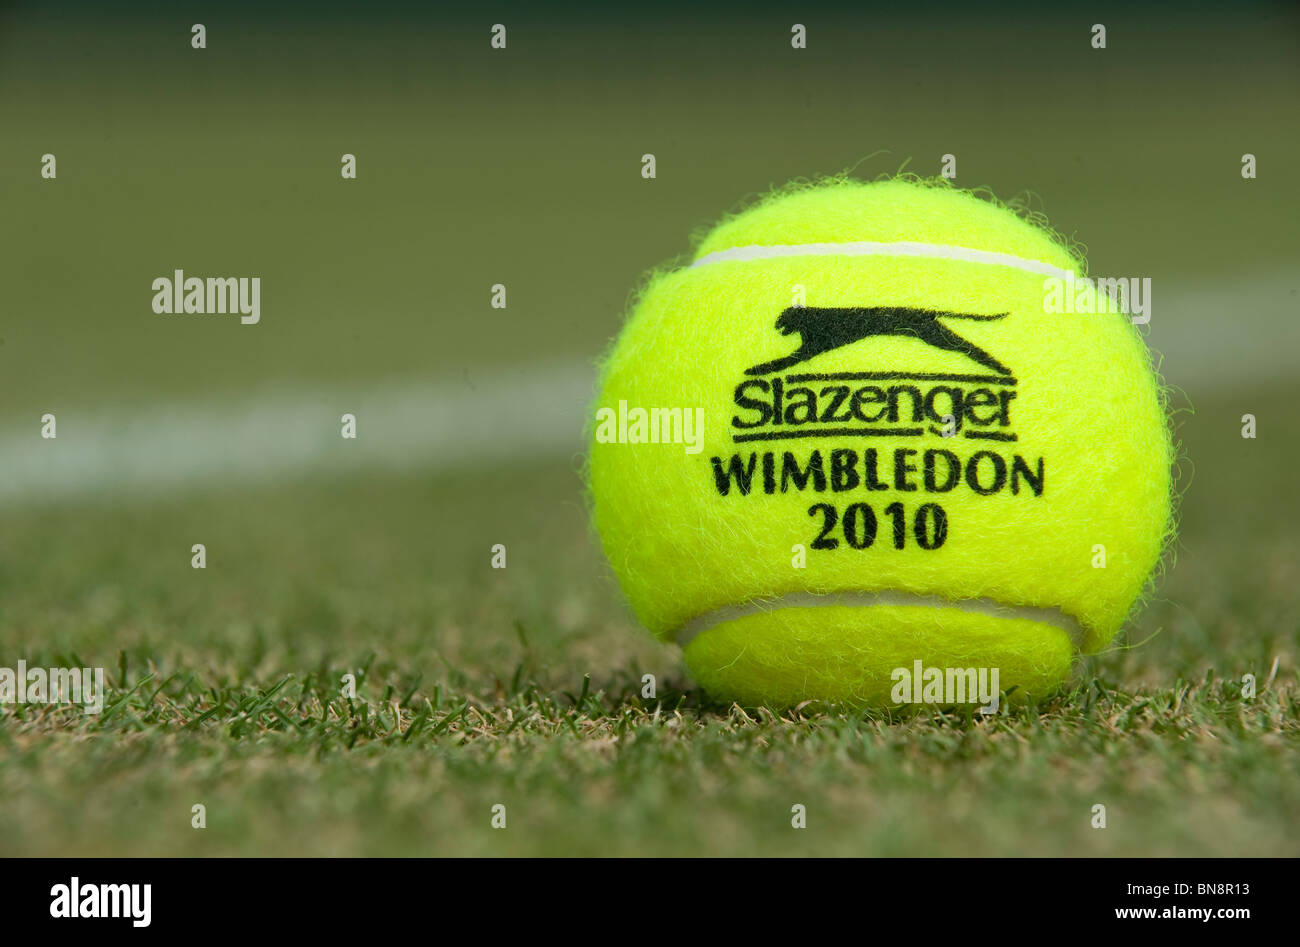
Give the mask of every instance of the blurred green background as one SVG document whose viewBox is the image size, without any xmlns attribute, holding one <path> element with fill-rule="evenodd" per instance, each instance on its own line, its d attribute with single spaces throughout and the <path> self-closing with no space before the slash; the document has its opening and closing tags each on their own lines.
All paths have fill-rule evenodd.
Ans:
<svg viewBox="0 0 1300 947">
<path fill-rule="evenodd" d="M 542 854 L 1190 854 L 1294 853 L 1296 840 L 1297 462 L 1298 327 L 1300 13 L 1286 5 L 1095 5 L 1052 13 L 1030 5 L 868 11 L 854 5 L 626 8 L 313 4 L 309 13 L 254 4 L 8 4 L 0 17 L 0 665 L 82 659 L 127 688 L 158 675 L 105 722 L 4 707 L 0 845 L 5 854 Z M 1186 492 L 1177 562 L 1127 636 L 1143 647 L 1102 656 L 1089 667 L 1129 708 L 1108 718 L 1090 697 L 996 726 L 750 720 L 691 692 L 673 654 L 639 635 L 588 531 L 578 470 L 593 371 L 643 270 L 688 251 L 690 234 L 775 184 L 823 173 L 938 172 L 941 155 L 955 155 L 958 185 L 1030 194 L 1059 230 L 1087 245 L 1093 273 L 1153 279 L 1152 343 L 1173 386 Z M 151 281 L 179 267 L 191 275 L 261 276 L 263 320 L 153 314 Z M 428 699 L 428 730 L 394 744 L 350 710 L 318 731 L 301 722 L 323 716 L 338 675 L 362 668 L 367 721 L 396 693 L 407 727 Z M 1231 705 L 1216 681 L 1267 676 L 1279 661 L 1271 709 Z M 682 722 L 672 730 L 634 695 L 642 672 L 665 677 Z M 240 704 L 293 673 L 286 723 Z M 518 827 L 499 837 L 486 830 L 486 808 L 500 797 L 518 807 Z M 1088 830 L 1087 807 L 1102 800 L 1126 815 L 1122 832 Z M 816 806 L 818 832 L 786 829 L 791 800 Z M 338 416 L 358 413 L 361 438 L 339 440 Z M 205 834 L 188 828 L 194 802 L 213 808 Z M 189 569 L 192 543 L 208 544 L 208 570 Z M 43 413 L 58 415 L 58 441 L 38 437 Z M 508 546 L 509 569 L 489 569 L 492 544 Z M 340 179 L 341 155 L 357 156 L 359 179 Z M 791 23 L 807 26 L 808 49 L 790 48 Z M 1242 154 L 1258 156 L 1258 180 L 1241 179 Z M 1259 438 L 1240 437 L 1242 414 L 1258 416 Z M 492 24 L 507 26 L 507 49 L 489 48 Z M 191 24 L 207 26 L 207 49 L 190 48 Z M 1092 23 L 1107 26 L 1107 49 L 1090 47 Z M 490 307 L 492 284 L 507 285 L 507 309 Z M 39 176 L 44 154 L 57 157 L 57 180 Z M 657 179 L 640 177 L 644 153 L 657 156 Z"/>
</svg>

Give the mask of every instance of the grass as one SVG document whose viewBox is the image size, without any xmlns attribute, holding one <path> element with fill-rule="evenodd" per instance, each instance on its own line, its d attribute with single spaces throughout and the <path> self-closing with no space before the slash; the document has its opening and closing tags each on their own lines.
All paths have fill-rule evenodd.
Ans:
<svg viewBox="0 0 1300 947">
<path fill-rule="evenodd" d="M 192 674 L 138 674 L 98 719 L 72 711 L 27 712 L 9 723 L 0 783 L 9 802 L 0 820 L 10 852 L 117 854 L 517 855 L 820 854 L 846 855 L 1071 854 L 1076 855 L 1293 854 L 1298 789 L 1296 688 L 1266 688 L 1258 700 L 1244 701 L 1236 684 L 1207 677 L 1138 696 L 1111 689 L 1098 678 L 1050 706 L 1016 709 L 992 719 L 937 713 L 896 721 L 860 714 L 803 716 L 711 706 L 694 693 L 671 692 L 649 706 L 636 697 L 634 677 L 616 672 L 603 687 L 566 693 L 532 681 L 524 672 L 485 696 L 435 685 L 424 694 L 375 681 L 373 664 L 362 679 L 363 700 L 331 697 L 340 668 L 321 669 L 261 687 L 253 680 L 215 686 Z M 194 803 L 208 807 L 205 831 L 187 828 Z M 807 831 L 789 827 L 795 803 L 808 809 Z M 1091 829 L 1092 806 L 1106 805 L 1108 829 Z M 507 806 L 505 830 L 488 827 L 495 804 Z"/>
</svg>

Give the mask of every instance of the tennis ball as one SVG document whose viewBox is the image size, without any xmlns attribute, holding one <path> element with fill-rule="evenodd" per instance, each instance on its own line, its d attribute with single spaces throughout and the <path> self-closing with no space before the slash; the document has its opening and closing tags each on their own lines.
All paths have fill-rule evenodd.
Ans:
<svg viewBox="0 0 1300 947">
<path fill-rule="evenodd" d="M 593 516 L 606 554 L 636 615 L 658 638 L 679 643 L 695 677 L 710 693 L 748 705 L 785 706 L 808 700 L 889 706 L 900 701 L 897 683 L 915 670 L 997 669 L 1000 690 L 1041 697 L 1067 681 L 1074 657 L 1106 646 L 1126 619 L 1159 559 L 1171 526 L 1171 446 L 1160 388 L 1144 342 L 1113 300 L 1084 279 L 1086 267 L 1055 235 L 995 203 L 937 181 L 892 179 L 871 184 L 839 180 L 781 191 L 708 232 L 688 265 L 650 277 L 601 371 L 588 473 Z"/>
</svg>

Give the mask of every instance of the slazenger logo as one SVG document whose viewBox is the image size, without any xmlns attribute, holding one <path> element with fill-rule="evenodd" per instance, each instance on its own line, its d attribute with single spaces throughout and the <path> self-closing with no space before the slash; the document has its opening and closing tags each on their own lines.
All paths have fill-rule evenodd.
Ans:
<svg viewBox="0 0 1300 947">
<path fill-rule="evenodd" d="M 775 326 L 784 335 L 799 334 L 802 344 L 790 355 L 750 367 L 744 374 L 759 377 L 741 382 L 735 390 L 734 442 L 825 436 L 921 436 L 927 428 L 934 434 L 1000 441 L 1015 441 L 1009 414 L 1017 383 L 1008 367 L 945 324 L 945 320 L 997 321 L 1008 313 L 984 315 L 894 307 L 866 308 L 829 308 L 791 307 L 781 312 Z M 914 338 L 936 349 L 960 354 L 972 361 L 971 373 L 949 374 L 886 370 L 787 375 L 776 374 L 829 352 L 885 335 Z M 869 361 L 869 350 L 864 346 L 864 361 Z"/>
<path fill-rule="evenodd" d="M 892 307 L 862 308 L 823 308 L 789 307 L 777 318 L 776 327 L 784 335 L 798 333 L 802 341 L 800 348 L 792 355 L 747 369 L 746 374 L 759 375 L 780 371 L 818 355 L 849 345 L 869 337 L 893 335 L 917 338 L 936 348 L 957 352 L 970 356 L 975 361 L 1003 375 L 1011 375 L 1010 371 L 990 355 L 939 322 L 941 318 L 993 321 L 1005 318 L 1009 314 L 981 315 Z"/>
<path fill-rule="evenodd" d="M 1006 318 L 1008 313 L 978 314 L 899 307 L 790 307 L 781 312 L 774 326 L 784 335 L 798 335 L 800 345 L 788 355 L 749 367 L 735 389 L 731 434 L 733 443 L 796 441 L 788 449 L 746 450 L 710 458 L 713 486 L 721 498 L 800 493 L 845 495 L 830 503 L 818 496 L 806 512 L 818 526 L 808 545 L 813 550 L 872 549 L 879 535 L 900 550 L 912 545 L 930 551 L 943 547 L 950 534 L 949 515 L 939 495 L 964 490 L 982 497 L 1003 493 L 1039 497 L 1045 490 L 1045 459 L 998 448 L 1018 441 L 1011 416 L 1017 381 L 1008 365 L 961 334 L 960 321 L 990 323 Z M 970 363 L 969 371 L 919 372 L 900 365 L 872 365 L 872 340 L 890 336 L 914 339 L 935 350 L 960 355 Z M 816 373 L 817 357 L 851 347 L 863 369 Z M 861 441 L 884 437 L 893 441 L 881 449 Z M 788 370 L 806 363 L 811 371 L 793 373 Z"/>
</svg>

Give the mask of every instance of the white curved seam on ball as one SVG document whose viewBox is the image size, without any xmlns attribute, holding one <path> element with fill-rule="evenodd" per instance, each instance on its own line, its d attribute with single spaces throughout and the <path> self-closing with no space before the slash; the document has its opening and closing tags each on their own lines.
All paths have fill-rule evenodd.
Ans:
<svg viewBox="0 0 1300 947">
<path fill-rule="evenodd" d="M 731 248 L 708 254 L 692 263 L 691 268 L 726 262 L 740 262 L 802 256 L 909 256 L 960 261 L 989 265 L 998 265 L 1064 280 L 1075 273 L 1042 261 L 1024 258 L 1009 254 L 970 248 L 914 242 L 883 243 L 875 242 L 850 242 L 846 243 L 818 243 L 799 245 L 755 245 Z"/>
<path fill-rule="evenodd" d="M 899 592 L 874 593 L 795 593 L 775 599 L 765 599 L 745 605 L 724 607 L 694 618 L 683 625 L 672 635 L 674 641 L 683 649 L 700 634 L 718 625 L 754 615 L 774 612 L 782 609 L 836 606 L 863 608 L 878 606 L 909 606 L 956 610 L 1006 619 L 1025 619 L 1052 626 L 1064 632 L 1070 639 L 1076 652 L 1081 650 L 1085 635 L 1082 628 L 1075 619 L 1058 609 L 1006 605 L 987 598 L 952 600 L 933 595 L 917 595 Z"/>
</svg>

